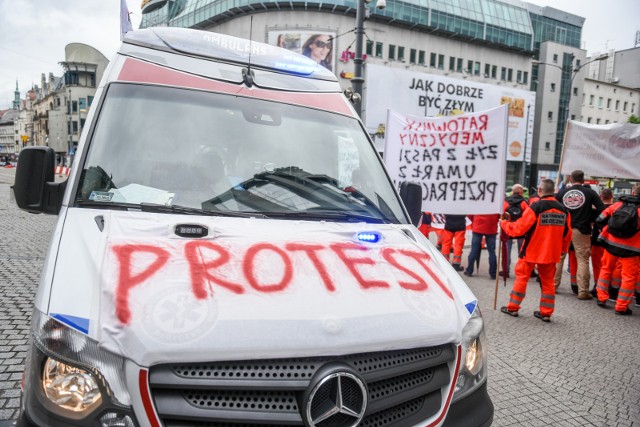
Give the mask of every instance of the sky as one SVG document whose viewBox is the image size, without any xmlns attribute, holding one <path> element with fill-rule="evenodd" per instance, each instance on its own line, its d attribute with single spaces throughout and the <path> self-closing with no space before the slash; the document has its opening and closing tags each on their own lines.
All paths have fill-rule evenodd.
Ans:
<svg viewBox="0 0 640 427">
<path fill-rule="evenodd" d="M 119 22 L 120 0 L 0 0 L 0 109 L 10 108 L 17 80 L 22 99 L 33 84 L 40 85 L 41 73 L 62 76 L 62 68 L 59 64 L 64 58 L 66 45 L 75 42 L 87 44 L 97 49 L 110 60 L 120 45 L 120 26 Z M 583 47 L 589 54 L 610 49 L 622 50 L 634 47 L 635 32 L 640 29 L 640 11 L 636 0 L 528 0 L 534 4 L 553 7 L 586 18 L 582 33 Z M 141 19 L 140 0 L 126 0 L 134 29 L 138 28 Z"/>
</svg>

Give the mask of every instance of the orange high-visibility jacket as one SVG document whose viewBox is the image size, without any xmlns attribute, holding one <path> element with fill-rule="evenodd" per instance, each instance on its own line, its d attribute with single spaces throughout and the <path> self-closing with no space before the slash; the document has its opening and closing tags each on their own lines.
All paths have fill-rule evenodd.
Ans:
<svg viewBox="0 0 640 427">
<path fill-rule="evenodd" d="M 609 233 L 608 229 L 608 225 L 605 225 L 598 239 L 603 245 L 607 251 L 616 256 L 623 257 L 630 257 L 640 255 L 640 231 L 631 237 L 627 238 L 616 237 Z M 608 207 L 602 212 L 596 221 L 599 223 L 603 223 L 605 219 L 609 218 L 613 213 L 623 205 L 623 201 L 619 201 Z M 633 196 L 623 196 L 624 199 L 632 203 L 635 203 L 638 209 L 639 222 L 636 229 L 640 230 L 640 198 Z"/>
<path fill-rule="evenodd" d="M 567 252 L 571 239 L 571 233 L 570 216 L 563 205 L 556 201 L 553 196 L 545 196 L 525 211 L 522 217 L 515 222 L 501 221 L 501 227 L 508 236 L 520 236 L 525 235 L 525 240 L 520 253 L 520 258 L 524 258 L 527 262 L 540 264 L 557 263 L 560 259 L 562 253 Z"/>
</svg>

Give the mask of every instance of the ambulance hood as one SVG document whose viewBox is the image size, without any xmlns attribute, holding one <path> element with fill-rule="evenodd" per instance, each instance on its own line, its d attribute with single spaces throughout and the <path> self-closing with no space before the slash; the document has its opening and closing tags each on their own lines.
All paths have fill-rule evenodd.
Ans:
<svg viewBox="0 0 640 427">
<path fill-rule="evenodd" d="M 177 215 L 70 208 L 67 212 L 59 250 L 48 314 L 98 339 L 101 347 L 144 366 L 175 361 L 187 362 L 319 356 L 421 347 L 460 341 L 462 330 L 476 306 L 476 299 L 458 275 L 431 244 L 413 226 L 380 224 L 321 222 Z"/>
</svg>

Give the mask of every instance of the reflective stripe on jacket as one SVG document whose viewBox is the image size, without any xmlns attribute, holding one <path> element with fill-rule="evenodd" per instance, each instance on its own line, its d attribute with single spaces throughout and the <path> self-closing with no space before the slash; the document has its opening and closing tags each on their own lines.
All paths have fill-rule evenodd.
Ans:
<svg viewBox="0 0 640 427">
<path fill-rule="evenodd" d="M 527 262 L 540 264 L 557 263 L 560 259 L 562 253 L 567 252 L 571 238 L 571 231 L 570 216 L 564 207 L 551 196 L 545 196 L 524 212 L 523 217 L 514 222 L 501 221 L 501 226 L 507 235 L 512 236 L 525 235 L 525 241 L 520 254 L 520 258 L 524 258 Z"/>
</svg>

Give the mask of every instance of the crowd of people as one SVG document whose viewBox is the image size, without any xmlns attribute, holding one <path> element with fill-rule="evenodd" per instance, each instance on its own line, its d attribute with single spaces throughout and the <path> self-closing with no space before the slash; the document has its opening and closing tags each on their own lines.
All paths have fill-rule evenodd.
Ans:
<svg viewBox="0 0 640 427">
<path fill-rule="evenodd" d="M 500 309 L 507 315 L 517 317 L 529 282 L 534 277 L 540 284 L 541 290 L 539 310 L 534 312 L 534 316 L 548 323 L 554 311 L 556 290 L 560 285 L 567 255 L 569 260 L 570 288 L 580 301 L 595 300 L 598 306 L 605 308 L 612 302 L 616 316 L 633 314 L 630 306 L 635 298 L 635 306 L 640 306 L 640 183 L 634 186 L 630 195 L 623 195 L 615 202 L 612 190 L 606 187 L 598 193 L 584 182 L 584 171 L 576 170 L 571 174 L 570 182 L 557 192 L 553 180 L 541 179 L 536 195 L 525 199 L 523 186 L 515 183 L 509 196 L 505 200 L 502 214 L 476 215 L 444 215 L 443 227 L 435 227 L 435 215 L 427 212 L 423 214 L 420 231 L 428 237 L 431 232 L 436 232 L 438 248 L 455 269 L 470 277 L 476 272 L 482 248 L 486 248 L 489 260 L 489 277 L 494 280 L 498 275 L 506 279 L 510 277 L 512 245 L 515 239 L 519 258 L 514 269 L 515 277 L 508 304 Z M 466 268 L 461 265 L 468 221 L 471 229 L 472 239 Z M 496 249 L 498 239 L 503 249 L 502 270 L 498 272 Z"/>
</svg>

